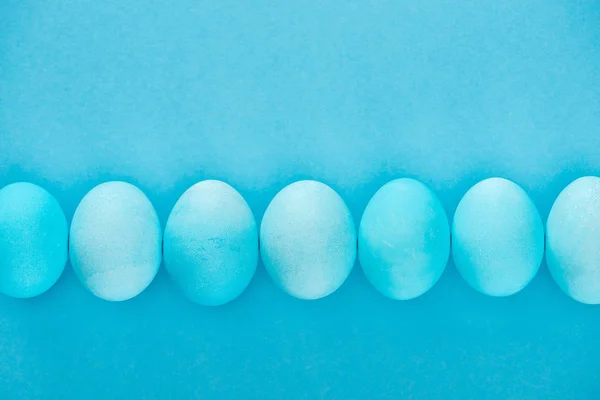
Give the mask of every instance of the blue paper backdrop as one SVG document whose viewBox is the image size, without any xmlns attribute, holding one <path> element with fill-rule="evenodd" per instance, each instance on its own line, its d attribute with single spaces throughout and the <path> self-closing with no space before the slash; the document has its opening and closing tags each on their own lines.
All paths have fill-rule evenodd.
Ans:
<svg viewBox="0 0 600 400">
<path fill-rule="evenodd" d="M 315 178 L 330 184 L 347 202 L 357 222 L 369 198 L 386 180 L 406 176 L 420 179 L 436 190 L 450 216 L 464 192 L 481 178 L 498 175 L 513 179 L 529 192 L 545 219 L 558 192 L 578 175 L 600 174 L 600 2 L 583 0 L 257 1 L 0 0 L 0 185 L 24 179 L 43 185 L 58 198 L 70 220 L 80 198 L 98 182 L 121 178 L 141 187 L 153 202 L 164 224 L 172 206 L 185 189 L 201 179 L 216 178 L 229 182 L 245 196 L 259 221 L 270 199 L 286 184 L 302 178 Z M 131 301 L 115 304 L 96 299 L 79 284 L 69 266 L 57 285 L 43 296 L 27 301 L 0 297 L 0 399 L 166 398 L 239 399 L 595 399 L 600 393 L 600 307 L 581 305 L 565 296 L 551 280 L 545 265 L 529 287 L 515 296 L 502 299 L 485 297 L 467 286 L 451 263 L 437 285 L 423 297 L 403 303 L 386 299 L 369 286 L 358 267 L 337 293 L 317 302 L 294 300 L 274 286 L 261 266 L 247 291 L 236 301 L 222 308 L 203 308 L 185 300 L 162 270 L 148 290 Z"/>
</svg>

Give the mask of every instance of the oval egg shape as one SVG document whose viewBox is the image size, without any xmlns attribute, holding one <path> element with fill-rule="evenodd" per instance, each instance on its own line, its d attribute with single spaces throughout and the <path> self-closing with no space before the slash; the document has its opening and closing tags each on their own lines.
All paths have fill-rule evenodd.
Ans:
<svg viewBox="0 0 600 400">
<path fill-rule="evenodd" d="M 57 282 L 65 267 L 68 256 L 68 224 L 60 204 L 49 192 L 39 186 L 25 182 L 19 182 L 7 186 L 0 190 L 0 293 L 17 298 L 28 298 L 37 296 L 47 291 Z"/>
<path fill-rule="evenodd" d="M 116 181 L 100 184 L 85 195 L 76 209 L 71 225 L 70 246 L 71 263 L 78 278 L 87 289 L 97 297 L 110 301 L 122 301 L 135 297 L 148 287 L 158 272 L 162 257 L 162 235 L 159 219 L 152 204 L 142 191 L 129 183 Z"/>
<path fill-rule="evenodd" d="M 577 301 L 587 304 L 600 304 L 600 178 L 593 176 L 587 176 L 575 180 L 562 190 L 552 207 L 547 220 L 546 258 L 549 270 L 553 278 L 560 288 L 569 296 Z"/>
<path fill-rule="evenodd" d="M 252 212 L 243 197 L 231 186 L 223 182 L 215 180 L 207 180 L 193 185 L 179 198 L 169 216 L 164 233 L 164 259 L 165 267 L 174 281 L 189 299 L 202 305 L 215 306 L 227 303 L 238 297 L 248 286 L 256 270 L 259 252 L 257 225 Z"/>
<path fill-rule="evenodd" d="M 490 178 L 475 184 L 462 198 L 456 210 L 452 226 L 452 253 L 454 262 L 460 274 L 475 289 L 485 294 L 498 297 L 511 295 L 523 289 L 535 276 L 542 262 L 544 251 L 544 227 L 536 206 L 522 188 L 511 181 L 501 178 Z"/>
<path fill-rule="evenodd" d="M 440 278 L 446 266 L 450 251 L 450 229 L 447 217 L 442 205 L 436 196 L 427 186 L 415 180 L 406 178 L 391 181 L 379 189 L 368 203 L 361 220 L 358 235 L 358 251 L 360 264 L 368 280 L 380 293 L 392 299 L 403 300 L 415 298 L 428 291 Z"/>
<path fill-rule="evenodd" d="M 330 187 L 318 181 L 305 180 L 293 183 L 284 188 L 273 198 L 264 215 L 260 229 L 261 254 L 265 268 L 275 283 L 287 293 L 297 298 L 310 300 L 322 298 L 332 293 L 342 285 L 352 270 L 356 257 L 357 239 L 354 221 L 343 199 Z"/>
</svg>

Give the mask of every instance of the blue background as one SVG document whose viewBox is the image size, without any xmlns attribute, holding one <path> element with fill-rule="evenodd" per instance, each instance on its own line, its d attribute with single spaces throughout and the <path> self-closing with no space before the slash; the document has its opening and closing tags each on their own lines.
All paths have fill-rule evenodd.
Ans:
<svg viewBox="0 0 600 400">
<path fill-rule="evenodd" d="M 43 185 L 58 198 L 70 220 L 82 195 L 99 182 L 120 178 L 139 185 L 153 202 L 164 224 L 172 205 L 188 186 L 204 178 L 227 180 L 245 196 L 259 221 L 270 199 L 285 185 L 303 177 L 322 180 L 340 192 L 358 222 L 369 197 L 387 180 L 407 176 L 419 179 L 436 189 L 450 217 L 464 192 L 480 179 L 497 175 L 516 181 L 530 193 L 545 220 L 555 197 L 574 177 L 600 173 L 600 3 L 590 0 L 266 1 L 132 1 L 0 0 L 0 185 L 24 179 Z M 261 265 L 249 289 L 236 301 L 221 308 L 203 308 L 185 300 L 162 270 L 147 291 L 131 301 L 114 304 L 94 298 L 78 282 L 69 266 L 57 285 L 44 295 L 27 301 L 0 297 L 0 397 L 4 399 L 102 398 L 305 399 L 595 399 L 600 393 L 600 308 L 579 304 L 565 296 L 551 279 L 545 266 L 526 290 L 506 299 L 485 297 L 467 286 L 451 263 L 437 285 L 421 299 L 396 303 L 376 293 L 357 267 L 345 285 L 331 297 L 312 302 L 292 299 L 273 285 Z"/>
</svg>

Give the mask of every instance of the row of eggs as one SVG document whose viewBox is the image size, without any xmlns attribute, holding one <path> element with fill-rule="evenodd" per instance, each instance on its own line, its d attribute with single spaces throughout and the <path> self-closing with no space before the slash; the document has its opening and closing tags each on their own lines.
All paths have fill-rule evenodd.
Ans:
<svg viewBox="0 0 600 400">
<path fill-rule="evenodd" d="M 476 290 L 492 296 L 507 296 L 522 290 L 538 272 L 546 249 L 547 264 L 554 279 L 566 294 L 583 303 L 600 304 L 600 177 L 578 178 L 562 191 L 552 207 L 545 229 L 537 208 L 523 189 L 511 181 L 501 178 L 490 178 L 475 184 L 461 199 L 450 227 L 447 216 L 437 196 L 424 184 L 409 178 L 393 180 L 378 190 L 367 205 L 357 231 L 351 214 L 342 198 L 326 184 L 310 180 L 298 181 L 282 189 L 269 204 L 259 228 L 246 200 L 233 188 L 222 181 L 208 180 L 195 184 L 180 197 L 171 211 L 163 233 L 155 208 L 141 190 L 126 182 L 109 182 L 98 185 L 85 195 L 76 209 L 70 227 L 57 200 L 42 187 L 24 182 L 11 184 L 0 190 L 0 292 L 11 297 L 28 298 L 42 294 L 58 281 L 69 258 L 78 279 L 94 295 L 109 301 L 123 301 L 138 295 L 152 282 L 162 262 L 172 279 L 188 298 L 202 305 L 222 305 L 238 297 L 249 284 L 256 270 L 260 254 L 267 271 L 276 284 L 290 295 L 302 299 L 318 299 L 331 294 L 343 284 L 354 266 L 357 256 L 366 277 L 377 290 L 389 298 L 403 300 L 415 298 L 432 288 L 444 271 L 450 255 L 463 278 Z"/>
</svg>

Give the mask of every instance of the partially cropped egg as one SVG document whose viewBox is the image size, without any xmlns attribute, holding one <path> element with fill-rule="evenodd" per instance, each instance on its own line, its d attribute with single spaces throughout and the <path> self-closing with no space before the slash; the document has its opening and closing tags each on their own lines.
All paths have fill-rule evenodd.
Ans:
<svg viewBox="0 0 600 400">
<path fill-rule="evenodd" d="M 559 195 L 552 206 L 547 222 L 547 248 L 546 253 L 548 268 L 554 280 L 565 293 L 577 301 L 588 304 L 600 304 L 600 178 L 593 176 L 586 176 L 578 179 L 569 184 Z"/>
<path fill-rule="evenodd" d="M 522 290 L 535 276 L 542 262 L 544 251 L 544 227 L 537 208 L 525 191 L 519 186 L 511 181 L 501 178 L 490 178 L 475 184 L 462 198 L 455 212 L 452 228 L 452 253 L 454 262 L 461 275 L 472 287 L 481 292 L 493 296 L 508 296 Z"/>
<path fill-rule="evenodd" d="M 257 226 L 252 212 L 243 197 L 231 186 L 223 182 L 215 180 L 208 180 L 192 185 L 178 200 L 169 216 L 164 233 L 164 257 L 165 267 L 172 278 L 188 298 L 200 304 L 214 306 L 221 305 L 231 301 L 240 295 L 249 284 L 256 270 L 259 252 Z"/>
<path fill-rule="evenodd" d="M 68 225 L 64 214 L 57 200 L 46 190 L 32 183 L 21 182 L 7 185 L 0 192 L 0 293 L 17 298 L 29 298 L 42 294 L 57 282 L 66 265 L 68 253 Z"/>
<path fill-rule="evenodd" d="M 450 250 L 450 230 L 447 216 L 438 198 L 427 186 L 413 179 L 398 179 L 388 183 L 378 190 L 369 202 L 362 217 L 358 234 L 359 260 L 366 277 L 377 290 L 389 298 L 403 300 L 415 298 L 429 290 L 438 280 L 446 267 Z"/>
<path fill-rule="evenodd" d="M 355 226 L 351 214 L 343 200 L 335 191 L 325 184 L 315 181 L 306 180 L 293 183 L 284 188 L 273 198 L 264 215 L 260 230 L 261 252 L 265 268 L 276 284 L 290 295 L 302 299 L 319 299 L 336 291 L 344 282 L 352 270 L 356 257 L 357 239 Z"/>
<path fill-rule="evenodd" d="M 78 278 L 89 291 L 100 298 L 111 301 L 123 301 L 137 296 L 151 283 L 158 271 L 162 258 L 162 235 L 159 219 L 152 204 L 142 191 L 131 184 L 117 181 L 100 184 L 85 195 L 76 209 L 71 225 L 70 246 L 71 263 Z"/>
</svg>

